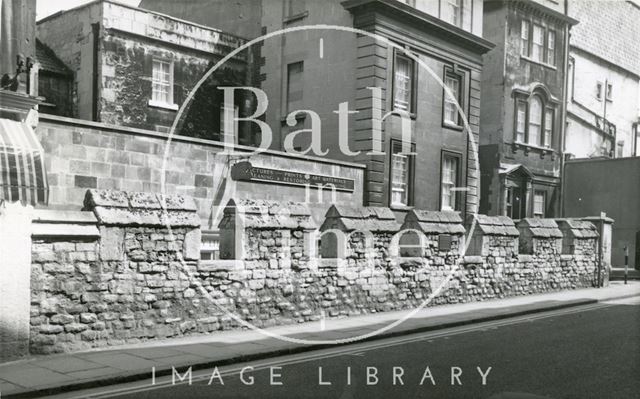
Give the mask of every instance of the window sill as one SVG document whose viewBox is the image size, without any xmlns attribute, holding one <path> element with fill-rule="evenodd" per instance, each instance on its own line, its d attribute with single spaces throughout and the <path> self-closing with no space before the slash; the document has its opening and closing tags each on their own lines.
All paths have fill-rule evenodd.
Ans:
<svg viewBox="0 0 640 399">
<path fill-rule="evenodd" d="M 531 63 L 532 63 L 548 68 L 553 70 L 557 70 L 557 67 L 554 65 L 549 64 L 544 62 L 538 61 L 534 59 L 527 56 L 521 55 L 520 58 Z"/>
<path fill-rule="evenodd" d="M 410 112 L 403 109 L 398 108 L 394 107 L 392 110 L 392 112 L 400 112 L 400 113 L 404 112 L 408 113 L 410 118 L 414 121 L 417 117 L 417 113 L 415 112 Z M 400 115 L 394 114 L 394 116 L 398 116 Z"/>
<path fill-rule="evenodd" d="M 304 12 L 289 16 L 285 17 L 283 21 L 284 24 L 288 24 L 296 22 L 306 18 L 309 14 L 309 11 L 304 11 Z"/>
<path fill-rule="evenodd" d="M 176 111 L 180 108 L 179 107 L 176 103 L 173 104 L 162 102 L 151 100 L 149 100 L 147 104 L 151 107 L 160 108 L 169 110 Z"/>
<path fill-rule="evenodd" d="M 556 152 L 553 148 L 549 147 L 543 147 L 531 144 L 519 142 L 514 142 L 513 141 L 512 146 L 515 152 L 518 148 L 523 148 L 525 151 L 534 150 L 543 154 L 549 153 L 552 154 Z"/>
<path fill-rule="evenodd" d="M 394 204 L 390 204 L 389 207 L 391 210 L 400 211 L 409 211 L 415 209 L 415 207 L 410 205 Z"/>
<path fill-rule="evenodd" d="M 464 127 L 463 126 L 452 123 L 451 122 L 443 121 L 442 126 L 442 127 L 453 130 L 459 131 L 463 131 L 464 129 Z"/>
</svg>

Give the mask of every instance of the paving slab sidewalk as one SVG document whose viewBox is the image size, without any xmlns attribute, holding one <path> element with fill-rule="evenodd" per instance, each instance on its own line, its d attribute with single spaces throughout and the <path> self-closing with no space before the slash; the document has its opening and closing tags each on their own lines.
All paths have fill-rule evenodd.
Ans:
<svg viewBox="0 0 640 399">
<path fill-rule="evenodd" d="M 86 352 L 33 357 L 0 365 L 0 392 L 1 396 L 31 397 L 149 378 L 153 366 L 158 376 L 172 372 L 172 367 L 189 366 L 204 368 L 319 349 L 330 346 L 322 342 L 307 344 L 295 340 L 325 341 L 332 340 L 345 340 L 363 335 L 368 340 L 452 327 L 616 299 L 640 295 L 640 282 L 635 281 L 625 285 L 620 282 L 612 282 L 610 286 L 598 289 L 584 289 L 518 297 L 488 301 L 431 307 L 421 310 L 403 322 L 382 332 L 377 331 L 408 315 L 409 311 L 387 312 L 340 319 L 333 319 L 296 325 L 281 326 L 265 329 L 271 336 L 252 330 L 220 332 L 206 335 L 168 339 L 94 350 Z M 275 334 L 293 339 L 288 341 L 273 337 Z"/>
</svg>

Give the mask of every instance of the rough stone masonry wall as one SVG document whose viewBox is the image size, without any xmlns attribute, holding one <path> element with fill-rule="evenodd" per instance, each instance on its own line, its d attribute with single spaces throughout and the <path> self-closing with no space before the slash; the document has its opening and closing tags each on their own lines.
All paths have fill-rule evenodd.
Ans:
<svg viewBox="0 0 640 399">
<path fill-rule="evenodd" d="M 574 253 L 563 255 L 556 239 L 534 239 L 536 249 L 532 255 L 518 255 L 518 237 L 487 236 L 481 256 L 461 256 L 464 235 L 452 234 L 450 247 L 442 248 L 439 233 L 425 233 L 423 257 L 399 258 L 390 249 L 395 231 L 373 231 L 373 247 L 364 232 L 349 232 L 345 259 L 317 259 L 312 243 L 317 239 L 310 232 L 309 212 L 282 218 L 275 207 L 251 219 L 243 219 L 246 227 L 242 231 L 245 259 L 208 262 L 197 261 L 199 228 L 183 221 L 195 213 L 195 206 L 184 205 L 173 207 L 171 232 L 158 219 L 158 205 L 150 195 L 93 191 L 89 208 L 96 214 L 100 235 L 94 239 L 37 240 L 33 242 L 31 340 L 31 353 L 67 352 L 154 339 L 206 333 L 243 327 L 231 314 L 260 327 L 317 320 L 323 317 L 340 317 L 413 308 L 434 292 L 453 269 L 453 276 L 430 305 L 466 302 L 591 286 L 596 266 L 596 238 L 576 242 Z"/>
</svg>

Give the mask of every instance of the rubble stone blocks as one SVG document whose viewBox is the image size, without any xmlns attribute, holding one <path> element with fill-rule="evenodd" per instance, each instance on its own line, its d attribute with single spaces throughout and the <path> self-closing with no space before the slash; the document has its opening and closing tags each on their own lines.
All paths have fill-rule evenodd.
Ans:
<svg viewBox="0 0 640 399">
<path fill-rule="evenodd" d="M 386 252 L 390 247 L 391 239 L 400 229 L 400 224 L 396 220 L 394 213 L 389 208 L 379 207 L 352 207 L 332 205 L 327 212 L 323 223 L 320 228 L 322 247 L 322 257 L 335 258 L 353 257 L 359 254 L 370 259 L 374 258 L 379 248 Z M 378 262 L 382 261 L 386 262 L 388 257 L 384 256 Z"/>
<path fill-rule="evenodd" d="M 472 255 L 477 255 L 488 256 L 493 253 L 492 248 L 503 248 L 504 256 L 511 257 L 517 256 L 519 247 L 518 240 L 520 233 L 516 227 L 513 220 L 505 216 L 495 216 L 477 215 L 474 230 L 469 232 L 471 236 L 467 254 Z"/>
<path fill-rule="evenodd" d="M 30 353 L 57 353 L 179 335 L 192 330 L 192 315 L 206 310 L 200 310 L 201 303 L 188 277 L 188 272 L 196 270 L 200 241 L 200 222 L 192 200 L 176 196 L 163 196 L 147 193 L 130 193 L 107 190 L 89 190 L 85 197 L 84 212 L 76 212 L 74 217 L 67 212 L 58 212 L 58 220 L 51 216 L 45 220 L 41 218 L 34 220 L 32 241 L 31 312 Z M 57 232 L 43 229 L 48 224 L 57 225 Z M 173 324 L 174 319 L 184 320 L 183 324 Z"/>
<path fill-rule="evenodd" d="M 522 254 L 538 254 L 542 252 L 561 253 L 563 234 L 558 227 L 557 223 L 552 219 L 530 218 L 525 218 L 518 221 L 517 226 L 521 239 L 519 243 L 519 249 Z"/>
<path fill-rule="evenodd" d="M 309 253 L 315 253 L 311 243 L 303 238 L 318 227 L 311 216 L 311 211 L 306 204 L 294 202 L 285 202 L 262 200 L 235 200 L 231 199 L 227 204 L 224 210 L 224 215 L 219 224 L 220 234 L 220 258 L 225 259 L 237 259 L 249 261 L 259 260 L 268 262 L 271 268 L 301 266 L 306 263 Z"/>
<path fill-rule="evenodd" d="M 415 255 L 422 256 L 430 256 L 436 251 L 444 251 L 442 255 L 446 256 L 448 251 L 450 255 L 461 255 L 460 251 L 464 246 L 464 234 L 466 233 L 461 216 L 457 212 L 445 211 L 435 211 L 411 210 L 406 216 L 404 222 L 401 227 L 401 232 L 414 232 L 420 239 L 418 243 L 412 242 L 413 245 L 420 244 L 420 251 Z M 398 245 L 403 245 L 401 237 Z"/>
<path fill-rule="evenodd" d="M 429 306 L 474 301 L 593 286 L 598 265 L 598 236 L 594 237 L 592 225 L 572 221 L 526 220 L 519 222 L 520 233 L 510 218 L 480 216 L 472 237 L 472 252 L 463 253 L 465 233 L 460 216 L 452 212 L 410 211 L 401 225 L 389 208 L 357 208 L 332 206 L 319 229 L 304 204 L 249 200 L 233 200 L 228 203 L 220 227 L 227 259 L 216 261 L 199 261 L 197 253 L 200 230 L 195 209 L 187 198 L 161 198 L 147 194 L 91 190 L 86 194 L 85 211 L 60 217 L 57 231 L 76 231 L 75 235 L 54 235 L 50 229 L 32 236 L 30 352 L 36 354 L 74 351 L 98 347 L 242 328 L 231 314 L 259 327 L 315 321 L 323 317 L 347 317 L 362 314 L 414 308 L 432 296 Z M 339 258 L 318 257 L 314 248 L 322 232 L 345 236 Z M 402 253 L 402 230 L 419 235 L 418 252 Z M 559 240 L 574 240 L 573 253 L 563 253 Z M 40 231 L 37 225 L 56 224 L 51 217 L 35 220 L 31 230 Z M 532 248 L 531 253 L 519 254 L 519 239 L 524 249 Z M 321 244 L 335 245 L 341 241 L 326 241 L 323 234 Z"/>
</svg>

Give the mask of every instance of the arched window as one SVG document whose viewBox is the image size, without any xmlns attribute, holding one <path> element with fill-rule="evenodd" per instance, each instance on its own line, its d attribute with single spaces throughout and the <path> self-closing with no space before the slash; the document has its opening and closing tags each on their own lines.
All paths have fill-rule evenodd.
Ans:
<svg viewBox="0 0 640 399">
<path fill-rule="evenodd" d="M 542 100 L 536 95 L 530 99 L 529 111 L 528 142 L 530 144 L 537 145 L 541 145 L 541 135 L 543 108 Z"/>
</svg>

